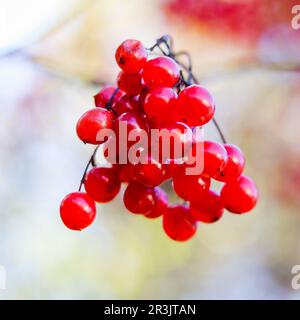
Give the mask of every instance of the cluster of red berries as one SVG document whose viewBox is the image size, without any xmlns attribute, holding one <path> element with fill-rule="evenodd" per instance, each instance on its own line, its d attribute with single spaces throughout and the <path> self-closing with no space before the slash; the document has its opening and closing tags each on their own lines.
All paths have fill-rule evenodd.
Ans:
<svg viewBox="0 0 300 320">
<path fill-rule="evenodd" d="M 147 218 L 156 218 L 162 216 L 163 227 L 167 235 L 174 240 L 181 241 L 187 240 L 195 234 L 198 221 L 211 223 L 221 219 L 224 209 L 239 214 L 247 212 L 255 206 L 258 195 L 255 183 L 249 178 L 243 175 L 245 160 L 242 151 L 232 144 L 223 144 L 213 141 L 202 141 L 203 171 L 195 175 L 187 175 L 186 170 L 189 165 L 185 162 L 176 161 L 171 149 L 169 162 L 163 162 L 147 154 L 147 162 L 122 163 L 118 160 L 109 167 L 96 167 L 92 157 L 87 167 L 91 164 L 95 167 L 85 172 L 78 192 L 71 193 L 64 198 L 60 207 L 61 218 L 67 227 L 74 230 L 81 230 L 93 223 L 96 213 L 96 202 L 104 203 L 112 200 L 119 193 L 122 183 L 128 184 L 123 196 L 124 205 L 130 213 L 143 215 Z M 108 145 L 110 140 L 98 141 L 97 136 L 100 129 L 111 129 L 117 133 L 120 122 L 126 125 L 128 134 L 133 130 L 150 132 L 151 129 L 163 128 L 174 134 L 174 141 L 170 145 L 170 149 L 177 143 L 189 143 L 191 156 L 199 142 L 194 138 L 186 139 L 185 132 L 204 125 L 214 118 L 215 106 L 214 101 L 208 90 L 197 84 L 195 78 L 191 72 L 191 66 L 185 67 L 178 59 L 167 39 L 162 36 L 152 48 L 146 49 L 139 40 L 125 40 L 116 51 L 116 60 L 121 69 L 117 79 L 117 87 L 111 86 L 104 87 L 94 98 L 96 107 L 84 113 L 77 123 L 77 135 L 84 143 Z M 184 200 L 181 205 L 169 205 L 167 195 L 160 185 L 168 179 L 173 179 L 173 188 L 177 195 Z M 220 194 L 210 190 L 211 179 L 224 183 Z M 158 47 L 164 55 L 148 59 L 148 53 Z M 123 145 L 121 138 L 126 140 L 128 149 L 132 144 L 127 137 L 117 136 L 118 151 Z M 161 48 L 162 43 L 167 46 L 167 52 Z M 79 192 L 83 183 L 86 192 Z"/>
</svg>

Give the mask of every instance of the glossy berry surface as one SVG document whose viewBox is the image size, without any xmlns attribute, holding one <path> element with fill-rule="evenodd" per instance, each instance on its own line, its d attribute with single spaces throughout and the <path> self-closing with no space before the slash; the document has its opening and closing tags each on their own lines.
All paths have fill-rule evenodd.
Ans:
<svg viewBox="0 0 300 320">
<path fill-rule="evenodd" d="M 240 177 L 243 172 L 245 165 L 245 158 L 241 149 L 236 146 L 232 144 L 225 144 L 224 146 L 227 152 L 227 157 L 228 159 L 223 169 L 219 171 L 215 177 L 215 179 L 220 181 L 227 182 L 236 180 Z"/>
<path fill-rule="evenodd" d="M 154 189 L 145 186 L 139 183 L 133 182 L 128 185 L 124 193 L 123 199 L 125 207 L 132 213 L 139 214 L 145 214 L 149 213 L 154 209 L 156 202 Z"/>
<path fill-rule="evenodd" d="M 166 234 L 172 239 L 176 241 L 185 241 L 189 239 L 196 233 L 197 227 L 196 221 L 188 208 L 182 205 L 177 205 L 168 208 L 168 210 L 164 213 L 163 218 L 163 228 Z"/>
<path fill-rule="evenodd" d="M 203 147 L 204 149 L 204 167 L 203 174 L 205 174 L 211 177 L 213 177 L 214 176 L 224 168 L 227 162 L 227 152 L 225 148 L 220 143 L 213 141 L 204 141 Z"/>
<path fill-rule="evenodd" d="M 213 177 L 217 174 L 226 166 L 227 162 L 227 152 L 223 145 L 219 143 L 214 141 L 210 141 L 206 140 L 207 141 L 196 141 L 198 142 L 193 141 L 192 146 L 188 154 L 189 162 L 185 165 L 188 167 L 198 168 L 199 172 L 203 175 L 210 176 L 208 177 Z"/>
<path fill-rule="evenodd" d="M 146 214 L 145 215 L 146 218 L 152 219 L 157 218 L 163 215 L 168 209 L 168 197 L 166 193 L 160 188 L 158 187 L 154 189 L 155 195 L 155 205 L 151 212 Z"/>
<path fill-rule="evenodd" d="M 177 111 L 175 109 L 176 107 L 177 95 L 175 91 L 171 88 L 165 87 L 161 87 L 153 90 L 149 92 L 145 98 L 144 105 L 144 110 L 149 119 L 155 119 L 161 121 L 167 121 L 172 122 L 172 114 Z"/>
<path fill-rule="evenodd" d="M 141 115 L 136 112 L 132 111 L 128 111 L 130 112 L 125 113 L 118 117 L 118 122 L 121 123 L 126 126 L 127 130 L 127 132 L 129 132 L 132 130 L 142 131 L 140 130 L 148 131 L 147 123 L 145 121 Z M 118 124 L 117 122 L 115 123 L 116 131 L 120 129 L 119 127 L 118 129 Z"/>
<path fill-rule="evenodd" d="M 146 135 L 144 139 L 148 139 L 148 134 L 147 136 L 148 128 L 147 124 L 141 115 L 136 112 L 127 112 L 118 117 L 117 121 L 115 123 L 114 127 L 116 135 L 120 140 L 119 141 L 120 146 L 118 146 L 118 149 L 121 149 L 122 153 L 124 154 L 128 152 L 128 149 L 139 141 L 140 141 L 140 134 L 144 133 Z M 141 141 L 141 146 L 140 148 L 141 152 L 148 147 L 148 140 L 144 142 L 147 145 L 143 145 Z M 132 139 L 129 138 L 132 137 Z"/>
<path fill-rule="evenodd" d="M 164 57 L 158 57 L 151 60 L 147 61 L 142 72 L 142 75 L 145 85 L 151 88 L 162 87 L 172 87 L 178 82 L 179 78 L 179 69 L 177 63 L 169 57 L 162 56 Z"/>
<path fill-rule="evenodd" d="M 163 164 L 165 172 L 165 177 L 166 179 L 173 178 L 173 177 L 175 173 L 181 165 L 180 160 L 174 159 L 170 159 L 165 163 Z"/>
<path fill-rule="evenodd" d="M 113 108 L 115 112 L 118 116 L 120 116 L 125 113 L 131 111 L 135 112 L 139 112 L 140 110 L 140 105 L 138 101 L 133 97 L 125 95 L 119 99 L 119 100 L 114 103 Z"/>
<path fill-rule="evenodd" d="M 121 71 L 118 76 L 117 81 L 118 87 L 129 96 L 134 96 L 140 94 L 143 88 L 141 74 L 139 73 L 130 74 L 123 71 Z"/>
<path fill-rule="evenodd" d="M 178 109 L 178 116 L 180 117 L 180 121 L 187 123 L 191 127 L 204 125 L 211 120 L 215 112 L 215 104 L 212 96 L 207 89 L 199 85 L 191 85 L 182 90 L 178 96 L 178 101 L 177 105 Z"/>
<path fill-rule="evenodd" d="M 96 214 L 96 206 L 94 200 L 87 194 L 83 192 L 74 192 L 67 195 L 62 201 L 60 207 L 60 215 L 62 220 L 66 227 L 70 229 L 79 231 L 87 227 L 94 221 Z"/>
<path fill-rule="evenodd" d="M 204 194 L 196 201 L 190 203 L 190 209 L 192 214 L 197 221 L 200 221 L 206 223 L 212 223 L 218 221 L 222 216 L 224 211 L 224 207 L 222 203 L 222 201 L 219 195 L 215 192 L 211 190 L 208 191 L 208 192 Z"/>
<path fill-rule="evenodd" d="M 121 185 L 118 174 L 118 170 L 114 167 L 109 168 L 107 167 L 98 167 L 90 170 L 87 174 L 84 182 L 85 190 L 95 201 L 104 203 L 110 201 L 115 198 L 115 197 L 119 192 Z"/>
<path fill-rule="evenodd" d="M 153 187 L 160 185 L 165 179 L 165 174 L 166 176 L 165 170 L 163 164 L 160 163 L 153 158 L 149 157 L 148 157 L 145 162 L 147 163 L 142 163 L 140 162 L 133 166 L 133 168 L 135 175 L 136 180 L 146 186 Z"/>
<path fill-rule="evenodd" d="M 254 208 L 258 199 L 258 192 L 257 187 L 254 181 L 250 178 L 242 175 L 237 181 L 226 183 L 223 187 L 221 191 L 221 198 L 224 205 L 227 210 L 233 213 L 239 214 L 248 212 Z"/>
<path fill-rule="evenodd" d="M 98 141 L 97 136 L 101 129 L 113 129 L 113 124 L 114 116 L 111 111 L 101 108 L 96 108 L 86 111 L 81 117 L 78 121 L 76 128 L 77 134 L 80 139 L 81 140 L 86 143 L 95 144 L 99 144 L 104 142 Z"/>
<path fill-rule="evenodd" d="M 134 167 L 132 164 L 128 163 L 129 164 L 115 164 L 114 167 L 115 165 L 118 169 L 118 176 L 120 181 L 126 183 L 128 183 L 136 180 L 135 176 Z"/>
<path fill-rule="evenodd" d="M 95 105 L 97 107 L 105 108 L 105 106 L 110 100 L 116 89 L 116 87 L 114 86 L 106 86 L 100 90 L 94 97 Z M 124 94 L 123 92 L 119 90 L 115 95 L 113 101 L 114 102 L 118 101 Z"/>
<path fill-rule="evenodd" d="M 153 152 L 152 156 L 156 159 L 159 159 L 162 163 L 166 163 L 170 159 L 180 159 L 187 155 L 192 145 L 192 130 L 186 124 L 179 122 L 175 122 L 177 123 L 166 124 L 162 127 L 160 129 L 159 135 L 151 133 L 151 147 Z"/>
<path fill-rule="evenodd" d="M 177 195 L 185 200 L 189 201 L 196 200 L 202 197 L 208 190 L 210 186 L 210 180 L 208 177 L 199 175 L 187 175 L 185 172 L 185 168 L 180 168 L 175 171 L 173 178 L 173 188 Z"/>
<path fill-rule="evenodd" d="M 115 54 L 115 58 L 120 68 L 124 71 L 128 73 L 136 73 L 140 71 L 144 66 L 147 60 L 147 52 L 145 48 L 141 42 L 137 40 L 129 39 L 123 42 L 117 49 Z"/>
</svg>

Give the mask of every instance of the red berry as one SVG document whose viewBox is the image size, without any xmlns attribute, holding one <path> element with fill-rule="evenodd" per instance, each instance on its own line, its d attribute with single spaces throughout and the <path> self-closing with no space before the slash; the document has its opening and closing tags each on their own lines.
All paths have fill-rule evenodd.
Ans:
<svg viewBox="0 0 300 320">
<path fill-rule="evenodd" d="M 173 177 L 176 171 L 181 165 L 180 163 L 176 162 L 178 160 L 174 159 L 169 159 L 166 164 L 165 162 L 163 165 L 165 172 L 165 180 Z"/>
<path fill-rule="evenodd" d="M 214 176 L 224 168 L 227 162 L 227 153 L 225 148 L 219 143 L 212 141 L 204 141 L 204 167 L 203 174 L 213 177 Z"/>
<path fill-rule="evenodd" d="M 138 113 L 134 112 L 127 112 L 118 117 L 118 121 L 115 122 L 115 130 L 118 142 L 120 145 L 121 150 L 123 154 L 127 153 L 128 149 L 133 145 L 137 143 L 140 139 L 139 135 L 143 132 L 147 133 L 148 129 L 147 125 L 145 121 Z M 129 134 L 132 132 L 137 134 L 135 141 L 129 141 Z M 147 141 L 147 145 L 141 145 L 140 150 L 141 152 L 148 148 L 148 139 Z M 127 144 L 127 149 L 125 148 Z M 122 129 L 119 127 L 122 126 Z"/>
<path fill-rule="evenodd" d="M 165 213 L 168 208 L 168 197 L 166 193 L 160 188 L 156 187 L 158 188 L 153 189 L 155 190 L 155 197 L 156 201 L 155 205 L 153 209 L 150 213 L 146 214 L 145 215 L 146 218 L 153 219 L 161 216 Z"/>
<path fill-rule="evenodd" d="M 100 90 L 94 97 L 96 107 L 100 107 L 104 108 L 105 106 L 110 100 L 116 89 L 116 87 L 112 86 L 106 86 Z M 118 101 L 124 94 L 120 89 L 115 95 L 113 101 L 114 102 Z"/>
<path fill-rule="evenodd" d="M 162 87 L 161 88 L 157 88 L 151 91 L 146 97 L 144 103 L 144 108 L 145 112 L 150 119 L 155 119 L 161 121 L 167 121 L 172 122 L 172 114 L 176 113 L 175 109 L 177 96 L 176 92 L 172 88 Z"/>
<path fill-rule="evenodd" d="M 180 159 L 187 154 L 192 144 L 192 130 L 186 124 L 179 122 L 175 122 L 177 123 L 165 124 L 156 135 L 152 130 L 151 139 L 151 146 L 152 156 L 161 162 L 165 163 L 169 159 Z M 159 158 L 158 156 L 154 153 L 158 153 Z"/>
<path fill-rule="evenodd" d="M 154 159 L 155 158 L 148 157 L 147 161 L 144 161 L 147 163 L 142 163 L 140 162 L 134 165 L 133 167 L 136 179 L 142 184 L 150 187 L 154 187 L 160 185 L 165 179 L 165 171 L 163 165 Z"/>
<path fill-rule="evenodd" d="M 197 225 L 195 220 L 191 214 L 189 209 L 182 205 L 178 205 L 167 208 L 169 209 L 164 213 L 163 218 L 163 226 L 164 230 L 169 237 L 174 240 L 179 241 L 185 241 L 191 238 L 195 234 L 197 229 Z"/>
<path fill-rule="evenodd" d="M 118 167 L 118 175 L 121 182 L 123 182 L 128 183 L 136 180 L 135 176 L 134 167 L 132 164 L 128 163 L 129 164 L 122 164 L 114 165 Z"/>
<path fill-rule="evenodd" d="M 115 55 L 116 60 L 120 68 L 124 71 L 128 73 L 136 73 L 140 71 L 144 66 L 147 60 L 147 52 L 141 41 L 129 39 L 124 41 L 117 49 Z"/>
<path fill-rule="evenodd" d="M 136 130 L 140 131 L 141 130 L 148 131 L 148 128 L 146 123 L 144 120 L 138 113 L 134 112 L 128 112 L 118 117 L 118 122 L 123 122 L 121 123 L 126 124 L 128 132 L 129 132 L 132 130 Z M 116 122 L 116 127 L 118 127 L 117 124 Z"/>
<path fill-rule="evenodd" d="M 123 199 L 125 207 L 131 212 L 137 214 L 145 214 L 149 213 L 154 209 L 156 202 L 154 189 L 135 182 L 133 182 L 128 185 L 124 193 Z"/>
<path fill-rule="evenodd" d="M 125 112 L 134 111 L 138 112 L 140 109 L 140 105 L 138 101 L 133 97 L 132 97 L 125 95 L 119 99 L 119 100 L 114 103 L 113 108 L 117 115 L 120 116 Z"/>
<path fill-rule="evenodd" d="M 196 200 L 202 197 L 208 190 L 210 186 L 210 180 L 208 177 L 199 175 L 187 175 L 185 171 L 185 167 L 182 166 L 176 170 L 173 177 L 173 184 L 174 190 L 178 196 L 185 200 L 190 201 Z"/>
<path fill-rule="evenodd" d="M 238 213 L 238 214 L 247 212 L 254 208 L 257 202 L 258 198 L 258 191 L 255 182 L 250 178 L 246 176 L 242 176 L 236 181 L 230 182 L 225 184 L 221 191 L 221 198 L 226 209 L 233 213 Z"/>
<path fill-rule="evenodd" d="M 211 223 L 215 222 L 221 218 L 223 214 L 224 210 L 224 207 L 222 203 L 221 199 L 219 195 L 213 191 L 209 190 L 207 193 L 203 194 L 203 196 L 196 201 L 192 202 L 191 201 L 190 208 L 191 212 L 194 217 L 197 221 L 199 221 L 207 223 Z"/>
<path fill-rule="evenodd" d="M 214 178 L 220 181 L 227 182 L 236 180 L 240 177 L 243 172 L 245 165 L 245 158 L 242 151 L 236 146 L 232 144 L 225 144 L 224 146 L 227 152 L 228 158 L 227 162 L 224 168 L 220 171 L 217 174 Z"/>
<path fill-rule="evenodd" d="M 177 121 L 182 121 L 186 123 L 191 127 L 204 125 L 211 120 L 215 112 L 215 105 L 212 97 L 208 90 L 203 87 L 199 85 L 192 85 L 182 90 L 178 96 L 177 106 L 180 119 Z"/>
<path fill-rule="evenodd" d="M 109 167 L 97 167 L 99 168 L 94 168 L 90 170 L 87 174 L 85 178 L 84 186 L 86 191 L 95 201 L 104 203 L 112 200 L 118 193 L 120 189 L 121 184 L 118 176 L 118 172 L 115 167 L 107 168 Z"/>
<path fill-rule="evenodd" d="M 139 95 L 143 88 L 142 80 L 141 75 L 140 73 L 129 74 L 123 71 L 121 71 L 118 76 L 117 81 L 118 87 L 128 95 L 131 96 Z"/>
<path fill-rule="evenodd" d="M 98 141 L 97 136 L 102 129 L 113 129 L 113 124 L 114 116 L 111 111 L 101 108 L 96 108 L 87 111 L 82 115 L 77 124 L 76 130 L 78 136 L 83 142 L 93 144 L 99 144 L 104 142 Z"/>
<path fill-rule="evenodd" d="M 62 220 L 66 227 L 73 230 L 81 230 L 87 227 L 94 221 L 96 214 L 96 206 L 94 200 L 87 194 L 83 192 L 74 192 L 67 195 L 62 201 L 60 207 L 60 215 Z"/>
<path fill-rule="evenodd" d="M 190 161 L 186 165 L 186 167 L 191 167 L 199 166 L 199 169 L 202 169 L 202 174 L 210 177 L 214 177 L 218 173 L 226 166 L 227 160 L 227 152 L 225 148 L 220 143 L 213 141 L 201 141 L 195 142 L 192 143 L 192 147 L 188 156 Z M 193 164 L 191 160 L 196 161 Z"/>
<path fill-rule="evenodd" d="M 144 67 L 142 74 L 143 79 L 146 85 L 151 88 L 160 87 L 173 87 L 178 81 L 180 76 L 179 73 L 179 69 L 177 63 L 169 57 L 162 56 L 164 57 L 157 57 L 151 60 L 147 61 Z"/>
</svg>

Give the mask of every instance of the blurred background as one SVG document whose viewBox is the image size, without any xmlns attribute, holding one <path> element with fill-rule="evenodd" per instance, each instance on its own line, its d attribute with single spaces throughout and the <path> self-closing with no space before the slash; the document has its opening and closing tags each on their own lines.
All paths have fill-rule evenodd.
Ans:
<svg viewBox="0 0 300 320">
<path fill-rule="evenodd" d="M 300 31 L 292 28 L 292 7 L 300 1 L 282 0 L 110 0 L 44 0 L 0 0 L 0 106 L 1 110 L 0 193 L 0 264 L 6 268 L 6 290 L 0 290 L 0 299 L 280 299 L 299 299 L 300 292 L 291 288 L 291 268 L 300 262 Z M 114 58 L 114 50 L 126 38 L 137 38 L 149 48 L 162 34 L 171 34 L 174 38 L 176 50 L 188 50 L 192 55 L 194 72 L 213 93 L 217 103 L 217 118 L 228 140 L 242 147 L 247 159 L 246 174 L 254 178 L 260 190 L 260 200 L 255 210 L 242 216 L 226 213 L 218 223 L 210 225 L 201 224 L 195 237 L 187 243 L 177 243 L 169 240 L 162 230 L 160 219 L 154 221 L 128 214 L 122 204 L 122 192 L 113 203 L 98 206 L 98 215 L 94 224 L 83 232 L 72 232 L 66 229 L 59 219 L 59 204 L 64 195 L 77 189 L 84 167 L 93 149 L 81 143 L 76 137 L 75 126 L 80 115 L 93 105 L 93 96 L 104 83 L 114 83 L 118 70 Z M 219 139 L 214 128 L 208 125 L 205 133 L 207 138 Z"/>
</svg>

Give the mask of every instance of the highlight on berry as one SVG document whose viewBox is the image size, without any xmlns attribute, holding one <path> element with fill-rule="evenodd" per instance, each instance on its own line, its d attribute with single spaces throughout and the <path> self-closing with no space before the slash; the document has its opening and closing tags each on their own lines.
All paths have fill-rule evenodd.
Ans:
<svg viewBox="0 0 300 320">
<path fill-rule="evenodd" d="M 63 200 L 60 206 L 60 217 L 67 228 L 74 230 L 81 230 L 92 224 L 96 216 L 96 202 L 105 203 L 113 200 L 120 191 L 122 183 L 127 185 L 123 196 L 124 205 L 131 214 L 140 215 L 148 219 L 162 219 L 162 228 L 168 237 L 177 241 L 186 241 L 195 235 L 199 223 L 207 224 L 214 223 L 222 218 L 225 210 L 234 214 L 243 214 L 252 210 L 256 205 L 258 198 L 258 191 L 255 182 L 244 174 L 245 158 L 241 149 L 233 144 L 228 143 L 214 116 L 216 108 L 213 97 L 209 90 L 201 85 L 193 73 L 191 58 L 187 52 L 174 52 L 172 37 L 163 35 L 148 49 L 138 40 L 129 39 L 120 44 L 115 53 L 116 62 L 121 69 L 116 80 L 116 85 L 107 85 L 94 96 L 95 106 L 84 113 L 78 121 L 76 131 L 80 140 L 96 147 L 85 168 L 78 191 L 68 194 Z M 203 140 L 203 135 L 195 134 L 209 122 L 213 123 L 220 136 L 220 142 Z M 164 187 L 167 180 L 172 181 L 173 190 L 178 197 L 178 204 L 169 204 L 168 195 Z M 97 165 L 95 158 L 100 146 L 109 166 Z M 160 135 L 153 137 L 153 130 L 164 130 L 170 138 L 166 147 Z M 212 189 L 212 180 L 220 184 L 220 193 Z M 114 154 L 111 158 L 111 145 L 114 146 Z M 200 163 L 201 170 L 192 170 Z M 120 133 L 122 126 L 127 130 Z M 175 149 L 182 151 L 177 153 Z M 84 186 L 85 192 L 81 191 Z"/>
</svg>

